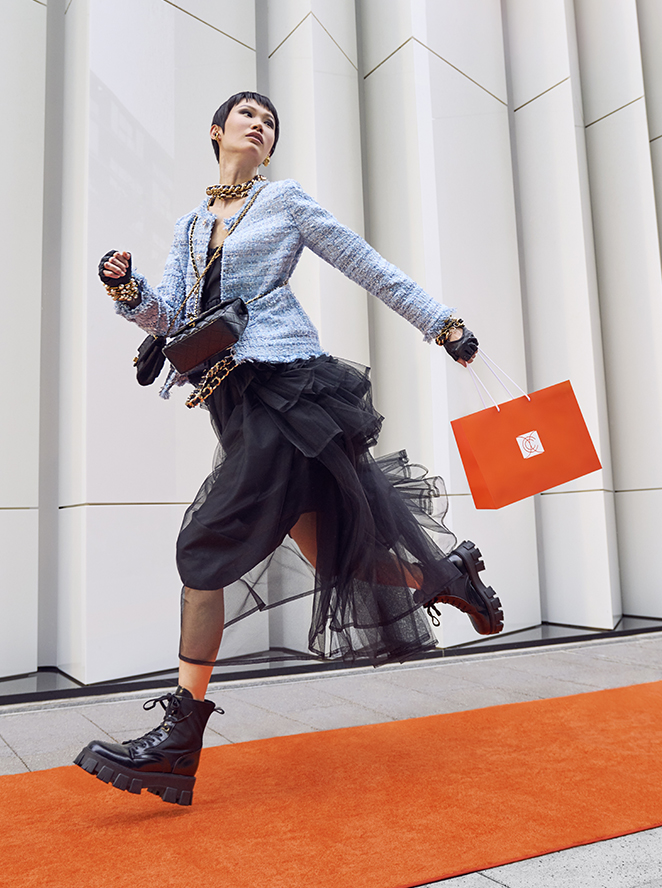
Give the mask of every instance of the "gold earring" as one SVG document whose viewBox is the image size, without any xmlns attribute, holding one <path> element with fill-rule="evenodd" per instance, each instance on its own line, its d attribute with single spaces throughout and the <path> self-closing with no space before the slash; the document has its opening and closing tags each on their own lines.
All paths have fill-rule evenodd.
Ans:
<svg viewBox="0 0 662 888">
<path fill-rule="evenodd" d="M 269 167 L 268 166 L 270 162 L 270 156 L 266 156 L 263 162 L 263 165 L 266 167 Z"/>
</svg>

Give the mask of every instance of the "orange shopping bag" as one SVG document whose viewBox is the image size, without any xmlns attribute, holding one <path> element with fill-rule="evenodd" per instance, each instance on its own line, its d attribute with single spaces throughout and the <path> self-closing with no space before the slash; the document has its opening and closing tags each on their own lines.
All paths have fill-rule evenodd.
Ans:
<svg viewBox="0 0 662 888">
<path fill-rule="evenodd" d="M 599 469 L 601 465 L 570 383 L 566 381 L 455 420 L 451 422 L 476 509 L 497 509 Z"/>
</svg>

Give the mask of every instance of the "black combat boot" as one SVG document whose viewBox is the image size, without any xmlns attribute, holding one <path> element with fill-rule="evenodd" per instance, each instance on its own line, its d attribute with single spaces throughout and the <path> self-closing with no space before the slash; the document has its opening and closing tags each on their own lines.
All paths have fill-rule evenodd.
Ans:
<svg viewBox="0 0 662 888">
<path fill-rule="evenodd" d="M 424 570 L 422 588 L 414 592 L 414 600 L 425 607 L 434 625 L 439 626 L 440 611 L 434 606 L 438 603 L 449 604 L 468 614 L 474 627 L 478 633 L 484 635 L 497 634 L 502 631 L 504 624 L 501 602 L 492 588 L 484 585 L 477 574 L 485 568 L 479 549 L 470 541 L 464 541 L 448 555 L 448 560 L 460 571 L 461 576 L 453 581 L 444 589 L 437 591 L 431 589 L 426 585 Z"/>
<path fill-rule="evenodd" d="M 77 757 L 74 762 L 89 773 L 121 790 L 139 794 L 143 788 L 159 796 L 167 802 L 190 806 L 202 744 L 203 731 L 212 712 L 223 712 L 210 701 L 196 701 L 187 689 L 178 687 L 176 691 L 145 702 L 142 708 L 151 709 L 159 702 L 166 713 L 161 724 L 140 738 L 119 744 L 93 740 Z"/>
</svg>

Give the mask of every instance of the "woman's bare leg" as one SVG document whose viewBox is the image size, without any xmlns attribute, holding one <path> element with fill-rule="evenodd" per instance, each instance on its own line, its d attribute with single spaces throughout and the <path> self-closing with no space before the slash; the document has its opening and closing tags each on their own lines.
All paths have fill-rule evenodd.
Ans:
<svg viewBox="0 0 662 888">
<path fill-rule="evenodd" d="M 302 514 L 289 533 L 299 547 L 306 560 L 315 568 L 317 559 L 317 517 L 314 511 Z M 405 582 L 409 588 L 418 589 L 422 586 L 423 576 L 421 569 L 416 565 L 400 563 Z"/>
<path fill-rule="evenodd" d="M 204 700 L 213 668 L 212 666 L 205 666 L 197 664 L 193 664 L 179 660 L 178 682 L 179 686 L 188 690 L 196 700 Z"/>
<path fill-rule="evenodd" d="M 302 553 L 308 562 L 315 568 L 317 559 L 317 516 L 315 512 L 309 512 L 302 514 L 294 526 L 290 530 L 289 535 L 297 544 Z"/>
<path fill-rule="evenodd" d="M 223 589 L 211 590 L 196 590 L 185 587 L 183 591 L 181 625 L 180 654 L 194 660 L 205 661 L 200 663 L 193 663 L 180 659 L 179 664 L 179 685 L 189 690 L 195 699 L 203 701 L 221 642 L 224 625 L 224 600 Z"/>
</svg>

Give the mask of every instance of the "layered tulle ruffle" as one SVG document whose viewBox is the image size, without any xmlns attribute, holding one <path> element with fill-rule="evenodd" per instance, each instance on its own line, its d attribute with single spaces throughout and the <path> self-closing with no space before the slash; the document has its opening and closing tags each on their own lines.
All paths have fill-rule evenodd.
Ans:
<svg viewBox="0 0 662 888">
<path fill-rule="evenodd" d="M 246 661 L 296 656 L 379 662 L 404 659 L 437 645 L 427 618 L 411 596 L 412 578 L 425 571 L 426 587 L 442 588 L 459 574 L 444 557 L 456 541 L 442 522 L 448 504 L 442 480 L 409 463 L 404 451 L 374 460 L 368 449 L 376 443 L 383 419 L 373 407 L 368 369 L 326 356 L 284 365 L 244 363 L 236 368 L 207 402 L 219 443 L 214 468 L 185 515 L 177 546 L 178 566 L 184 585 L 197 590 L 225 589 L 225 628 L 238 627 L 249 614 L 279 609 L 260 630 L 227 632 L 222 652 L 224 661 L 234 656 Z M 301 515 L 313 512 L 317 519 L 317 559 L 315 571 L 287 534 Z M 193 660 L 207 660 L 204 627 L 198 623 L 196 631 L 182 636 L 182 653 Z"/>
</svg>

